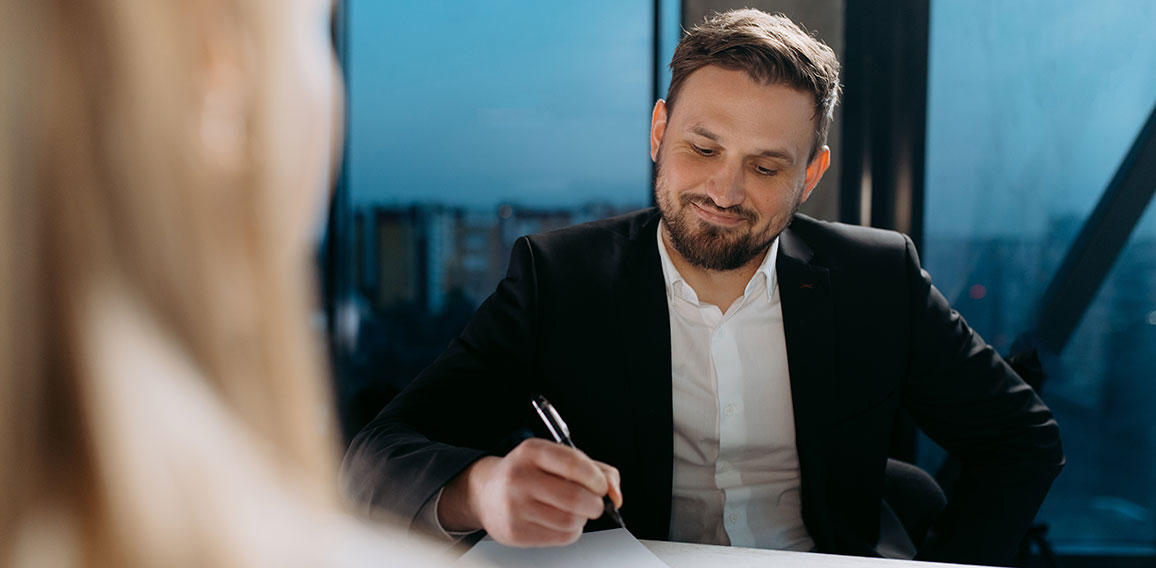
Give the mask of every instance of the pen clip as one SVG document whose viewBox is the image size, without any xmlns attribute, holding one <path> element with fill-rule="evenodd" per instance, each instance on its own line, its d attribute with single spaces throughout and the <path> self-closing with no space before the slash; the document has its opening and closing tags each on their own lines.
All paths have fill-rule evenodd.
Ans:
<svg viewBox="0 0 1156 568">
<path fill-rule="evenodd" d="M 556 442 L 574 446 L 570 439 L 570 434 L 567 426 L 553 406 L 542 395 L 538 395 L 532 398 L 532 403 L 535 409 L 549 430 Z"/>
</svg>

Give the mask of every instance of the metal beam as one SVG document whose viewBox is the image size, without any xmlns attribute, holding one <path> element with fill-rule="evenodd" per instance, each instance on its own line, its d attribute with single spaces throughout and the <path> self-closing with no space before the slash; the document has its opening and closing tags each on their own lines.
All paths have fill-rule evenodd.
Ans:
<svg viewBox="0 0 1156 568">
<path fill-rule="evenodd" d="M 1057 355 L 1064 349 L 1156 191 L 1156 108 L 1154 108 L 1094 210 L 1082 228 L 1044 294 L 1038 309 L 1034 334 L 1039 346 Z"/>
<path fill-rule="evenodd" d="M 652 106 L 659 99 L 664 97 L 665 93 L 661 92 L 661 78 L 664 64 L 662 54 L 662 10 L 663 0 L 654 0 L 652 18 L 653 23 L 652 34 L 652 96 L 649 102 Z M 650 168 L 650 188 L 654 188 L 656 183 L 657 165 L 651 161 Z M 650 206 L 657 205 L 654 192 L 650 192 Z"/>
</svg>

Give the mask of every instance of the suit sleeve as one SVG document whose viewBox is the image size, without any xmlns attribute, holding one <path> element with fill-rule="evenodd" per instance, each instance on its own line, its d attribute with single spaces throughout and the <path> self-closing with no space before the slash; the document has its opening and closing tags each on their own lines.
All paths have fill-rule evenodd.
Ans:
<svg viewBox="0 0 1156 568">
<path fill-rule="evenodd" d="M 1021 540 L 1064 462 L 1058 427 L 1051 413 L 1032 389 L 1017 376 L 996 352 L 968 327 L 961 316 L 951 308 L 920 266 L 913 244 L 907 239 L 907 274 L 912 300 L 910 313 L 912 354 L 905 404 L 922 430 L 961 462 L 961 473 L 945 508 L 917 559 L 1004 566 L 1013 560 Z"/>
<path fill-rule="evenodd" d="M 393 400 L 354 439 L 343 463 L 343 482 L 349 497 L 375 511 L 398 517 L 407 526 L 413 525 L 423 507 L 455 476 L 481 457 L 491 453 L 519 426 L 529 404 L 528 374 L 536 348 L 536 282 L 533 249 L 525 236 L 515 243 L 506 277 L 440 357 Z"/>
</svg>

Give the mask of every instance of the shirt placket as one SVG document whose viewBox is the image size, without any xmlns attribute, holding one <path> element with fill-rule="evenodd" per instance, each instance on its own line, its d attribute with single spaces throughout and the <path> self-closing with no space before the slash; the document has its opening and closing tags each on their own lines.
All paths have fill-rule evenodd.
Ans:
<svg viewBox="0 0 1156 568">
<path fill-rule="evenodd" d="M 711 357 L 716 376 L 719 411 L 719 451 L 715 469 L 715 484 L 724 494 L 723 523 L 729 538 L 733 541 L 748 537 L 749 530 L 746 507 L 742 498 L 734 492 L 741 487 L 741 476 L 733 460 L 735 450 L 744 446 L 747 442 L 744 424 L 745 405 L 742 395 L 742 369 L 737 332 L 736 313 L 742 306 L 737 304 L 711 333 Z"/>
</svg>

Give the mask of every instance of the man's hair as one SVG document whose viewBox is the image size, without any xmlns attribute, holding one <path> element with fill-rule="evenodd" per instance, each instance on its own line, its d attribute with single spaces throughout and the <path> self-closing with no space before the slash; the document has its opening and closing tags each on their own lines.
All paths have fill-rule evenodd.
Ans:
<svg viewBox="0 0 1156 568">
<path fill-rule="evenodd" d="M 679 93 L 688 77 L 700 68 L 712 65 L 726 69 L 744 71 L 754 80 L 768 85 L 781 84 L 813 95 L 815 133 L 809 161 L 825 143 L 840 92 L 839 63 L 832 49 L 808 33 L 782 14 L 770 14 L 754 9 L 747 8 L 715 14 L 688 32 L 678 45 L 670 63 L 672 77 L 666 100 L 668 112 L 673 112 Z"/>
</svg>

